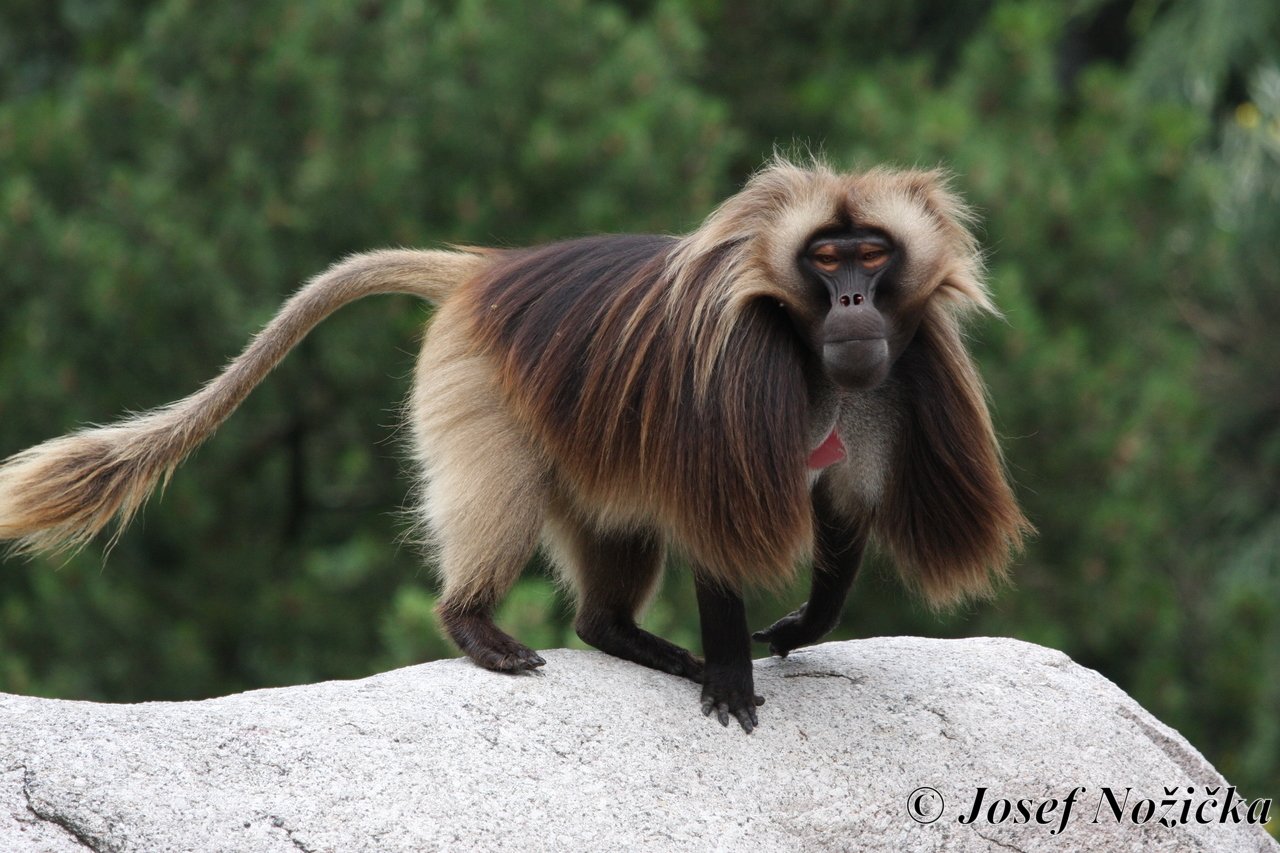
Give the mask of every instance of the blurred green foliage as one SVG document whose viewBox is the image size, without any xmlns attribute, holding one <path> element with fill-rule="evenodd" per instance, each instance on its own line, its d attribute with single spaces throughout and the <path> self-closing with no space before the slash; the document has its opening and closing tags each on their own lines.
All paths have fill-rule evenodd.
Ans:
<svg viewBox="0 0 1280 853">
<path fill-rule="evenodd" d="M 976 0 L 607 2 L 566 0 L 534 4 L 384 0 L 198 4 L 189 0 L 12 0 L 0 12 L 0 454 L 188 394 L 234 354 L 296 284 L 345 253 L 388 245 L 519 244 L 592 232 L 688 230 L 777 146 L 818 149 L 839 166 L 945 164 L 982 215 L 992 285 L 1007 317 L 973 329 L 1012 472 L 1040 534 L 1019 563 L 1014 586 L 993 603 L 939 618 L 910 603 L 882 564 L 862 577 L 838 636 L 1006 634 L 1057 647 L 1109 676 L 1193 742 L 1252 796 L 1280 794 L 1280 254 L 1280 5 L 1189 0 Z M 9 561 L 0 575 L 0 690 L 121 701 L 193 698 L 264 686 L 354 676 L 453 653 L 433 623 L 433 576 L 414 549 L 396 544 L 409 477 L 399 453 L 398 413 L 425 307 L 391 298 L 353 306 L 321 327 L 192 461 L 107 557 L 101 542 L 54 566 Z M 570 606 L 536 566 L 503 605 L 502 623 L 535 646 L 573 645 Z M 697 646 L 696 612 L 686 572 L 673 571 L 646 624 L 681 644 Z M 752 601 L 753 623 L 766 624 L 802 599 L 801 585 L 788 598 Z"/>
</svg>

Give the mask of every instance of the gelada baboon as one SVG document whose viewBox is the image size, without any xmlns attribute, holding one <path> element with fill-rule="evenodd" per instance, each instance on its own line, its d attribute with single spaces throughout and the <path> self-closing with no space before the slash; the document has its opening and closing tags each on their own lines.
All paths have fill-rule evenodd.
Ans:
<svg viewBox="0 0 1280 853">
<path fill-rule="evenodd" d="M 439 619 L 462 651 L 484 668 L 515 672 L 542 666 L 543 658 L 496 627 L 492 613 L 541 542 L 577 596 L 576 630 L 584 641 L 608 653 L 702 683 L 702 709 L 751 731 L 758 721 L 742 587 L 783 585 L 806 558 L 814 564 L 810 599 L 793 613 L 754 636 L 779 655 L 823 637 L 836 623 L 870 535 L 893 556 L 905 582 L 937 606 L 988 593 L 1029 528 L 1007 484 L 980 380 L 961 337 L 958 321 L 972 310 L 992 312 L 966 210 L 935 172 L 874 170 L 851 175 L 777 160 L 763 169 L 688 236 L 596 236 L 525 249 L 387 250 L 347 258 L 305 285 L 218 378 L 182 401 L 110 426 L 83 430 L 18 453 L 0 465 L 0 535 L 21 551 L 53 551 L 82 543 L 115 517 L 122 527 L 183 458 L 207 437 L 305 334 L 332 311 L 370 293 L 409 293 L 440 304 L 426 337 L 407 414 L 423 479 L 420 524 L 437 549 L 443 581 Z M 670 547 L 687 559 L 694 573 L 705 661 L 637 627 L 636 617 L 654 590 Z"/>
</svg>

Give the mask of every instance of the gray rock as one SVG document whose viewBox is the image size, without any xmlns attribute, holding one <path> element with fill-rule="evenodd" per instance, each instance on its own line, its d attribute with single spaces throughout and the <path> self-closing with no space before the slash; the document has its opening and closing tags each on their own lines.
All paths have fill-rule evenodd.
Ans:
<svg viewBox="0 0 1280 853">
<path fill-rule="evenodd" d="M 1194 748 L 1105 679 L 1055 651 L 1007 639 L 938 640 L 885 638 L 827 644 L 756 664 L 757 689 L 767 697 L 758 731 L 749 736 L 700 716 L 695 685 L 590 651 L 549 651 L 544 672 L 523 678 L 491 674 L 462 661 L 436 662 L 360 680 L 266 690 L 199 702 L 114 705 L 0 695 L 0 851 L 296 851 L 1017 850 L 1277 851 L 1280 847 L 1259 826 L 1232 822 L 1195 823 L 1195 804 L 1228 784 Z M 1000 823 L 1000 799 L 1059 800 L 1045 822 L 1019 822 L 1016 808 Z M 1144 797 L 1156 802 L 1152 819 L 1137 823 L 1132 812 Z M 961 824 L 981 787 L 986 787 L 979 821 Z M 1082 785 L 1064 830 L 1057 835 L 1067 793 Z M 1102 790 L 1106 785 L 1125 805 L 1117 821 Z M 1166 813 L 1164 786 L 1177 786 L 1177 803 Z M 1191 800 L 1190 823 L 1178 823 L 1183 800 Z"/>
</svg>

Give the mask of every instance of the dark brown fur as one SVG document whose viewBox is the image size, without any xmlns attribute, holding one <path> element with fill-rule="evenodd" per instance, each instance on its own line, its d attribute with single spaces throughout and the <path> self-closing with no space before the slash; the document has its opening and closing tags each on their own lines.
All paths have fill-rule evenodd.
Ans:
<svg viewBox="0 0 1280 853">
<path fill-rule="evenodd" d="M 546 448 L 560 477 L 572 483 L 576 498 L 589 505 L 637 506 L 671 532 L 700 566 L 729 582 L 774 583 L 785 580 L 812 538 L 804 470 L 807 419 L 805 360 L 789 320 L 776 303 L 760 301 L 744 308 L 738 329 L 712 370 L 707 394 L 698 394 L 694 348 L 673 345 L 691 338 L 689 314 L 710 295 L 697 292 L 709 276 L 690 276 L 693 287 L 676 311 L 667 310 L 665 260 L 675 240 L 650 237 L 595 237 L 514 253 L 498 262 L 466 290 L 478 342 L 499 365 L 499 379 L 519 418 Z"/>
<path fill-rule="evenodd" d="M 1029 530 L 1005 477 L 978 374 L 963 345 L 954 320 L 938 311 L 929 311 L 895 369 L 902 391 L 902 428 L 885 497 L 874 518 L 874 531 L 899 564 L 903 577 L 933 605 L 946 605 L 989 590 L 991 571 L 997 580 L 1006 577 L 1009 549 L 1020 545 L 1023 532 Z"/>
</svg>

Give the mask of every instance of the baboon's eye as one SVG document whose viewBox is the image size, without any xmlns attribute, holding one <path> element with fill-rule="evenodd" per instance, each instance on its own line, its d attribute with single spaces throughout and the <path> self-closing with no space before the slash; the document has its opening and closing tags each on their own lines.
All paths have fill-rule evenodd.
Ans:
<svg viewBox="0 0 1280 853">
<path fill-rule="evenodd" d="M 866 243 L 858 246 L 857 253 L 858 262 L 865 269 L 874 270 L 883 266 L 889 259 L 889 251 L 880 245 Z"/>
<path fill-rule="evenodd" d="M 814 249 L 811 255 L 811 259 L 815 265 L 825 272 L 833 272 L 839 267 L 840 261 L 840 257 L 833 247 L 825 244 Z"/>
</svg>

